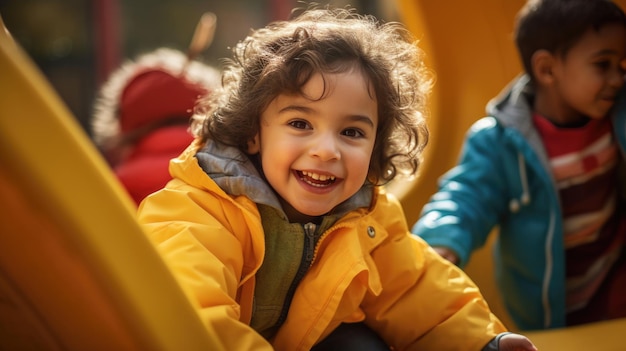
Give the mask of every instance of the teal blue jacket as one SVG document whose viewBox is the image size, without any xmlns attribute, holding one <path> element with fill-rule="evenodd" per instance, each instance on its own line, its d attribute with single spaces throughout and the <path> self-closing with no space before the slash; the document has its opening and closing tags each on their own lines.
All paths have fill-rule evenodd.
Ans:
<svg viewBox="0 0 626 351">
<path fill-rule="evenodd" d="M 432 246 L 444 246 L 456 252 L 460 260 L 459 266 L 465 267 L 473 251 L 484 245 L 489 233 L 496 227 L 500 231 L 494 249 L 494 262 L 495 278 L 506 308 L 517 326 L 523 330 L 565 327 L 565 262 L 561 206 L 555 184 L 541 140 L 532 122 L 530 102 L 534 93 L 527 76 L 519 76 L 499 96 L 488 103 L 487 110 L 488 116 L 477 121 L 468 131 L 458 164 L 441 178 L 438 191 L 423 209 L 420 218 L 412 229 L 413 233 L 423 238 Z M 622 90 L 621 99 L 614 108 L 614 127 L 623 161 L 626 147 L 626 90 Z"/>
</svg>

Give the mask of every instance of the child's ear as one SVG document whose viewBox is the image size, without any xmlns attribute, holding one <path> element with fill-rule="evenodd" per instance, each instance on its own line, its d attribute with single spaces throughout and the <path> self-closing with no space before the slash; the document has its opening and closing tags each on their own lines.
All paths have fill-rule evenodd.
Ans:
<svg viewBox="0 0 626 351">
<path fill-rule="evenodd" d="M 248 154 L 253 155 L 259 152 L 260 150 L 260 145 L 259 134 L 257 133 L 252 139 L 248 141 L 247 146 L 248 147 L 247 152 Z"/>
<path fill-rule="evenodd" d="M 531 58 L 531 64 L 535 81 L 543 85 L 546 85 L 552 83 L 554 77 L 553 72 L 554 65 L 556 61 L 554 55 L 546 50 L 539 50 L 533 54 Z"/>
</svg>

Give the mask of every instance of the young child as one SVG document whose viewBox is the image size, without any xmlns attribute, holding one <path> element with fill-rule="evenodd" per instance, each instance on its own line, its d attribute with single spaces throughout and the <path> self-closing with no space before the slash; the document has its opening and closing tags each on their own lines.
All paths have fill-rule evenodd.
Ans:
<svg viewBox="0 0 626 351">
<path fill-rule="evenodd" d="M 215 91 L 200 110 L 207 118 L 197 122 L 199 137 L 169 168 L 174 178 L 164 189 L 147 197 L 140 206 L 138 218 L 195 304 L 204 322 L 213 327 L 227 350 L 390 350 L 536 350 L 533 344 L 522 335 L 508 333 L 488 308 L 477 288 L 460 269 L 439 257 L 423 240 L 410 235 L 400 203 L 380 187 L 400 173 L 414 173 L 428 134 L 422 117 L 430 82 L 422 62 L 422 53 L 399 24 L 384 24 L 346 9 L 309 9 L 290 21 L 275 22 L 253 32 L 234 48 L 234 59 L 224 68 L 223 89 Z"/>
<path fill-rule="evenodd" d="M 169 160 L 179 155 L 193 139 L 189 129 L 189 125 L 195 103 L 198 98 L 219 86 L 220 78 L 218 70 L 195 60 L 190 62 L 185 54 L 177 50 L 166 48 L 159 48 L 124 64 L 113 73 L 102 87 L 94 107 L 93 128 L 94 140 L 109 162 L 120 181 L 137 204 L 147 195 L 163 187 L 171 178 L 168 171 Z"/>
<path fill-rule="evenodd" d="M 492 229 L 499 226 L 499 235 L 494 254 L 496 277 L 504 302 L 514 322 L 521 330 L 559 327 L 626 316 L 626 262 L 624 250 L 626 217 L 618 189 L 626 185 L 624 175 L 618 177 L 618 168 L 623 166 L 626 147 L 626 110 L 608 118 L 624 81 L 626 50 L 626 20 L 624 14 L 616 4 L 605 0 L 531 0 L 519 11 L 516 28 L 516 42 L 526 73 L 516 79 L 486 107 L 489 117 L 479 120 L 468 132 L 459 163 L 441 179 L 439 190 L 424 208 L 412 231 L 424 239 L 444 257 L 464 268 L 473 251 L 483 245 Z"/>
<path fill-rule="evenodd" d="M 94 106 L 92 125 L 93 139 L 106 158 L 120 181 L 137 205 L 147 195 L 162 188 L 171 178 L 168 171 L 169 160 L 179 155 L 193 139 L 193 135 L 189 132 L 189 125 L 194 107 L 199 97 L 205 95 L 220 85 L 220 71 L 195 59 L 204 50 L 211 44 L 215 32 L 216 16 L 212 13 L 206 11 L 201 17 L 186 53 L 174 49 L 163 47 L 141 55 L 134 60 L 128 60 L 111 74 L 101 88 Z"/>
</svg>

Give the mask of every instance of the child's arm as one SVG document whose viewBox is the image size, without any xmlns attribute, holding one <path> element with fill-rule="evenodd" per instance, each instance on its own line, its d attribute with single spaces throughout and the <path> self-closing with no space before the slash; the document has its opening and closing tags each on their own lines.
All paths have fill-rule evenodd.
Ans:
<svg viewBox="0 0 626 351">
<path fill-rule="evenodd" d="M 386 203 L 381 195 L 372 216 L 384 226 L 388 235 L 385 241 L 371 253 L 382 288 L 380 295 L 366 295 L 362 305 L 366 318 L 365 323 L 380 334 L 389 344 L 398 349 L 453 349 L 461 347 L 468 350 L 482 350 L 494 339 L 508 331 L 491 311 L 477 287 L 463 271 L 442 258 L 420 238 L 409 234 L 400 205 L 392 202 Z M 513 337 L 512 346 L 522 345 Z"/>
<path fill-rule="evenodd" d="M 440 252 L 454 255 L 445 258 L 455 257 L 457 266 L 464 267 L 467 263 L 472 251 L 482 246 L 493 228 L 502 216 L 509 208 L 509 192 L 506 171 L 501 160 L 506 151 L 502 141 L 502 128 L 490 122 L 493 118 L 485 118 L 471 128 L 464 145 L 459 163 L 442 177 L 439 190 L 424 207 L 419 220 L 411 231 L 422 238 L 434 247 L 448 249 Z"/>
<path fill-rule="evenodd" d="M 240 320 L 243 312 L 237 297 L 241 279 L 247 274 L 245 266 L 250 255 L 249 247 L 244 248 L 238 235 L 246 235 L 248 231 L 240 227 L 242 220 L 236 221 L 228 217 L 227 211 L 220 211 L 225 207 L 234 205 L 223 202 L 209 192 L 202 191 L 192 187 L 179 184 L 173 187 L 171 182 L 166 189 L 149 196 L 139 207 L 138 219 L 149 238 L 154 244 L 199 313 L 202 322 L 211 327 L 226 350 L 272 350 L 271 345 L 248 325 Z"/>
</svg>

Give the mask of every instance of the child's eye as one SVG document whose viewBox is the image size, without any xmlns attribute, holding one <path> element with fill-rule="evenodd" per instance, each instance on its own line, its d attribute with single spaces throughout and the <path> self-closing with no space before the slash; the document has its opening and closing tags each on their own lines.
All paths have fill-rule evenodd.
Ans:
<svg viewBox="0 0 626 351">
<path fill-rule="evenodd" d="M 609 69 L 611 66 L 611 62 L 607 60 L 605 61 L 599 61 L 594 63 L 595 66 L 604 71 Z"/>
<path fill-rule="evenodd" d="M 297 129 L 307 129 L 309 126 L 307 122 L 302 120 L 295 120 L 288 122 L 289 125 Z"/>
<path fill-rule="evenodd" d="M 352 138 L 356 138 L 363 137 L 364 135 L 364 134 L 361 130 L 354 128 L 347 128 L 349 129 L 345 129 L 342 133 L 344 135 Z"/>
</svg>

